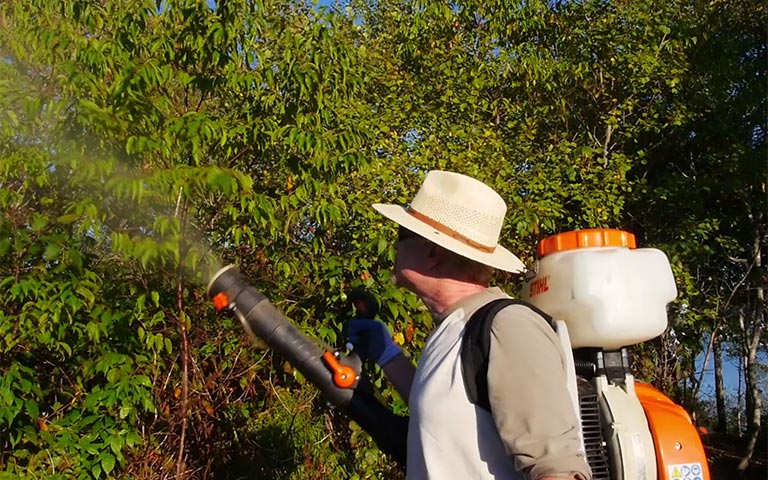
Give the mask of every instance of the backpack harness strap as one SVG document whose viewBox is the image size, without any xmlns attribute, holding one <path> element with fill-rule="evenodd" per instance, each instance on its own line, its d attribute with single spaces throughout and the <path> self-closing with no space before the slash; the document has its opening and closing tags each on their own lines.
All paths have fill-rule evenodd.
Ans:
<svg viewBox="0 0 768 480">
<path fill-rule="evenodd" d="M 462 370 L 466 389 L 470 402 L 486 410 L 491 411 L 488 394 L 488 384 L 487 377 L 489 358 L 491 331 L 493 320 L 497 313 L 508 306 L 516 304 L 526 306 L 545 319 L 554 330 L 555 326 L 552 317 L 533 305 L 522 300 L 509 298 L 500 298 L 487 303 L 475 312 L 467 322 L 463 336 L 461 351 Z"/>
</svg>

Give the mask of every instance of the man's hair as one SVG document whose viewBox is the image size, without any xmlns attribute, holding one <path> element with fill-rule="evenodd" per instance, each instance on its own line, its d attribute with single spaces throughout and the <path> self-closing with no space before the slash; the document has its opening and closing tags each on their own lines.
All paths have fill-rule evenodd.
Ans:
<svg viewBox="0 0 768 480">
<path fill-rule="evenodd" d="M 453 278 L 487 286 L 490 282 L 493 276 L 493 268 L 443 248 L 445 255 L 445 260 L 450 267 L 451 272 L 453 272 Z"/>
</svg>

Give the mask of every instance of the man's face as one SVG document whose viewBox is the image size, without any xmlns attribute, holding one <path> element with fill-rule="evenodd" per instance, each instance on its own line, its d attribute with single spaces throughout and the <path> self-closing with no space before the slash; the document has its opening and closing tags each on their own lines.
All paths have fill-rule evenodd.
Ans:
<svg viewBox="0 0 768 480">
<path fill-rule="evenodd" d="M 400 226 L 397 240 L 395 246 L 397 252 L 393 274 L 395 285 L 405 288 L 418 294 L 418 290 L 414 282 L 417 282 L 420 275 L 418 273 L 423 265 L 425 251 L 426 239 Z"/>
</svg>

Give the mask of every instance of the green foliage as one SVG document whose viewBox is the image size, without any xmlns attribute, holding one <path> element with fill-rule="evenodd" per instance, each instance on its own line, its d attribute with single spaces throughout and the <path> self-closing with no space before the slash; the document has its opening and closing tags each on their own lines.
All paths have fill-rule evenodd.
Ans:
<svg viewBox="0 0 768 480">
<path fill-rule="evenodd" d="M 0 315 L 1 381 L 0 394 L 4 416 L 1 426 L 4 470 L 15 475 L 44 475 L 50 478 L 98 478 L 106 476 L 126 461 L 123 449 L 139 444 L 138 422 L 156 410 L 147 356 L 136 345 L 135 335 L 127 335 L 135 318 L 132 311 L 132 292 L 118 284 L 103 284 L 108 272 L 97 256 L 99 214 L 88 199 L 77 196 L 88 189 L 83 176 L 75 173 L 63 143 L 56 152 L 42 150 L 28 160 L 16 163 L 13 155 L 6 156 L 4 176 L 2 231 L 4 243 L 0 273 L 3 292 Z"/>
<path fill-rule="evenodd" d="M 673 262 L 680 295 L 671 317 L 673 322 L 668 341 L 682 343 L 678 353 L 683 369 L 669 377 L 667 384 L 677 383 L 682 389 L 697 389 L 697 380 L 686 374 L 696 369 L 695 358 L 701 350 L 701 338 L 711 331 L 722 336 L 723 341 L 743 342 L 753 329 L 764 329 L 765 307 L 759 296 L 766 277 L 765 266 L 760 261 L 766 250 L 765 214 L 766 210 L 765 158 L 766 140 L 764 121 L 768 109 L 764 78 L 766 71 L 765 64 L 756 59 L 766 52 L 763 26 L 759 19 L 766 7 L 756 2 L 719 2 L 692 10 L 687 29 L 695 34 L 695 48 L 690 48 L 690 74 L 682 77 L 674 89 L 667 93 L 668 103 L 680 112 L 666 129 L 648 132 L 641 140 L 654 148 L 642 147 L 644 161 L 631 172 L 632 177 L 643 177 L 645 185 L 628 204 L 635 217 L 633 223 L 649 243 L 657 245 L 668 253 Z M 737 324 L 738 313 L 747 305 L 751 305 L 748 329 L 742 330 Z M 681 400 L 694 404 L 696 400 L 681 396 Z"/>
<path fill-rule="evenodd" d="M 233 0 L 224 2 L 127 0 L 123 2 L 12 0 L 0 4 L 0 468 L 13 478 L 169 478 L 178 475 L 224 478 L 394 478 L 397 474 L 359 429 L 325 408 L 298 372 L 261 346 L 247 344 L 237 320 L 214 314 L 205 298 L 204 283 L 222 264 L 235 263 L 304 333 L 332 346 L 342 345 L 341 330 L 349 312 L 345 293 L 363 284 L 382 300 L 381 317 L 415 360 L 433 323 L 416 298 L 390 284 L 395 229 L 370 209 L 373 202 L 407 203 L 428 169 L 443 168 L 473 175 L 498 189 L 510 206 L 502 242 L 531 264 L 537 240 L 554 232 L 585 227 L 625 227 L 637 233 L 643 246 L 657 246 L 669 253 L 681 293 L 668 335 L 637 350 L 644 375 L 674 390 L 691 368 L 701 334 L 720 316 L 734 314 L 726 306 L 730 287 L 747 271 L 755 238 L 764 247 L 765 177 L 755 176 L 765 144 L 764 41 L 756 20 L 765 9 L 756 2 L 521 2 L 352 2 L 342 11 L 294 2 Z M 373 369 L 370 375 L 392 407 L 403 414 L 408 408 Z M 497 282 L 514 293 L 522 278 L 499 274 Z M 755 304 L 754 298 L 735 295 L 729 305 Z M 760 285 L 764 267 L 748 277 L 748 285 Z"/>
</svg>

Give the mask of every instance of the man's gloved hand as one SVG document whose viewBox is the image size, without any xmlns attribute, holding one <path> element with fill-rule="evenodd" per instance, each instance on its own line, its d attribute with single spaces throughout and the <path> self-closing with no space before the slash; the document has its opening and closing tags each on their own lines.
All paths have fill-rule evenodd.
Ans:
<svg viewBox="0 0 768 480">
<path fill-rule="evenodd" d="M 367 318 L 352 317 L 347 324 L 346 331 L 349 341 L 354 347 L 354 351 L 358 353 L 364 360 L 369 359 L 383 367 L 401 353 L 401 350 L 393 340 L 391 334 L 386 326 L 381 322 L 373 319 Z"/>
</svg>

